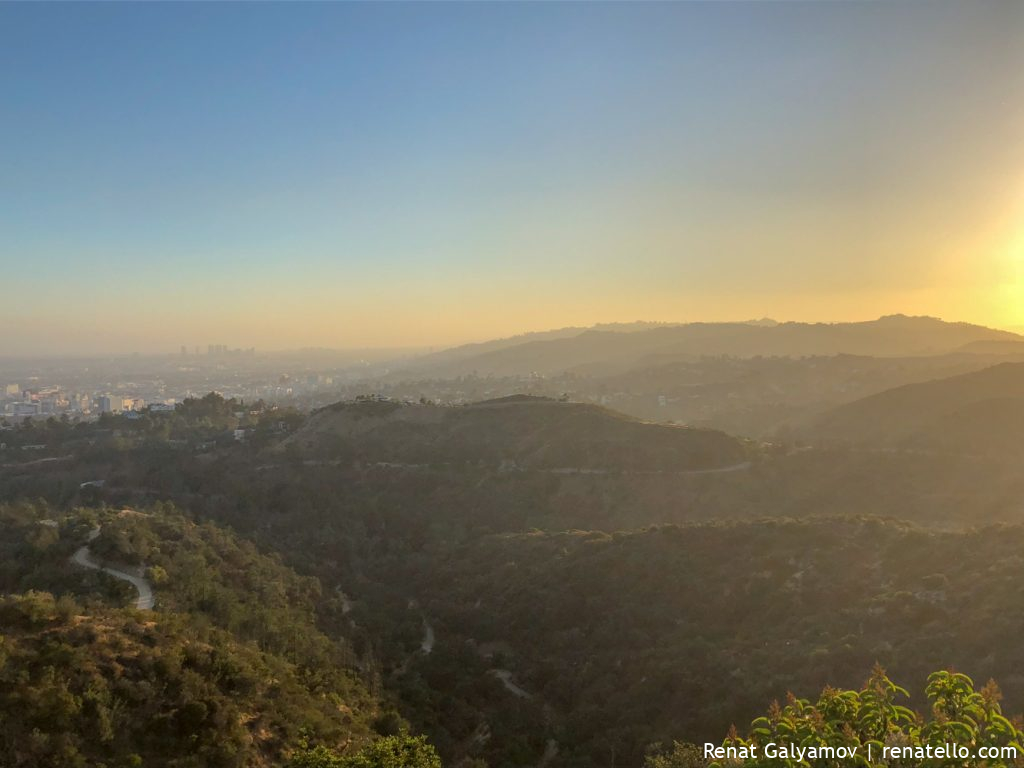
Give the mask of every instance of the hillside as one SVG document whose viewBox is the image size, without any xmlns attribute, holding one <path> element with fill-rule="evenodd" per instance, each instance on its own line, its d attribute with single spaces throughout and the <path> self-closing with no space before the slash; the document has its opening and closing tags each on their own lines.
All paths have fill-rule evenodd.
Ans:
<svg viewBox="0 0 1024 768">
<path fill-rule="evenodd" d="M 645 364 L 610 377 L 575 377 L 557 382 L 579 400 L 599 391 L 612 408 L 643 418 L 674 421 L 719 429 L 735 435 L 772 439 L 782 430 L 839 405 L 898 386 L 974 371 L 1005 361 L 991 354 L 956 353 L 930 356 L 884 357 L 845 355 L 794 357 L 714 357 Z"/>
<path fill-rule="evenodd" d="M 349 754 L 374 739 L 373 723 L 387 710 L 364 684 L 353 653 L 342 640 L 327 637 L 317 626 L 318 583 L 297 574 L 220 527 L 190 523 L 168 504 L 139 513 L 99 509 L 68 512 L 22 503 L 0 506 L 0 591 L 0 663 L 0 764 L 14 768 L 66 768 L 145 765 L 160 768 L 278 768 L 309 739 Z M 128 602 L 124 583 L 72 563 L 69 556 L 96 524 L 103 530 L 91 548 L 105 562 L 146 563 L 145 573 L 157 595 L 157 611 L 139 611 L 118 606 Z"/>
<path fill-rule="evenodd" d="M 163 642 L 172 647 L 206 626 L 226 643 L 253 648 L 293 670 L 299 698 L 345 702 L 354 722 L 338 725 L 318 706 L 295 717 L 275 714 L 268 694 L 252 705 L 280 736 L 280 750 L 246 754 L 251 761 L 278 759 L 298 744 L 297 723 L 323 722 L 318 740 L 340 750 L 399 720 L 375 694 L 385 690 L 416 731 L 426 733 L 448 764 L 481 759 L 491 766 L 536 766 L 557 745 L 555 767 L 639 766 L 649 742 L 720 737 L 787 690 L 808 696 L 827 684 L 856 686 L 877 660 L 917 691 L 925 673 L 948 665 L 1003 684 L 1010 712 L 1020 711 L 1024 693 L 1018 654 L 1021 527 L 970 529 L 994 521 L 1020 521 L 1020 462 L 922 451 L 829 447 L 808 450 L 748 445 L 720 433 L 647 423 L 596 407 L 540 398 L 514 397 L 449 408 L 365 398 L 325 408 L 257 442 L 228 441 L 202 451 L 171 451 L 156 440 L 110 444 L 98 465 L 71 459 L 8 478 L 21 495 L 51 494 L 62 506 L 12 513 L 0 536 L 0 588 L 22 595 L 32 590 L 74 594 L 82 617 L 101 616 L 128 602 L 124 584 L 68 565 L 68 557 L 97 523 L 103 528 L 91 546 L 107 563 L 152 568 L 159 616 L 177 617 Z M 735 463 L 694 469 L 707 438 Z M 201 520 L 228 524 L 305 574 L 300 576 L 226 529 Z M 936 530 L 858 517 L 866 514 L 900 516 Z M 43 645 L 33 628 L 19 642 L 32 655 Z M 79 488 L 82 479 L 108 477 L 103 489 Z M 189 514 L 147 501 L 174 498 Z M 91 496 L 95 509 L 66 512 Z M 848 371 L 862 366 L 859 360 L 835 360 Z"/>
<path fill-rule="evenodd" d="M 322 742 L 342 750 L 346 738 L 371 740 L 378 721 L 396 723 L 375 693 L 386 690 L 416 731 L 425 732 L 450 766 L 467 757 L 495 766 L 536 766 L 556 742 L 559 766 L 638 765 L 649 742 L 719 737 L 789 689 L 806 696 L 826 684 L 857 685 L 876 660 L 916 689 L 924 673 L 948 665 L 1003 683 L 1012 713 L 1024 702 L 1017 649 L 1021 528 L 968 529 L 987 522 L 1020 519 L 1020 463 L 942 454 L 837 448 L 806 450 L 762 446 L 739 463 L 694 470 L 694 440 L 726 441 L 721 460 L 747 456 L 748 446 L 720 433 L 649 424 L 593 406 L 517 396 L 464 407 L 415 406 L 377 399 L 341 403 L 295 421 L 296 431 L 267 434 L 268 444 L 229 441 L 201 452 L 170 450 L 156 442 L 111 444 L 97 465 L 71 460 L 10 479 L 21 494 L 51 493 L 60 508 L 13 507 L 0 539 L 0 588 L 22 595 L 32 589 L 73 595 L 87 618 L 128 603 L 123 584 L 68 565 L 68 557 L 97 523 L 103 528 L 92 545 L 96 556 L 125 568 L 143 564 L 152 571 L 159 615 L 186 622 L 168 627 L 168 646 L 204 626 L 290 667 L 300 697 L 337 696 L 351 712 L 351 726 L 323 720 Z M 245 759 L 276 759 L 297 744 L 296 725 L 329 716 L 319 708 L 278 719 L 267 695 L 252 705 L 281 735 L 281 749 Z M 863 514 L 886 514 L 960 532 L 926 532 L 904 524 L 860 519 Z M 203 519 L 230 525 L 305 574 L 298 575 L 226 529 Z M 188 515 L 145 500 L 166 497 L 188 507 Z M 103 489 L 80 489 L 82 479 L 108 477 Z M 89 495 L 97 508 L 67 512 Z M 32 629 L 23 647 L 39 648 Z"/>
<path fill-rule="evenodd" d="M 955 668 L 982 680 L 999 679 L 1009 713 L 1024 709 L 1024 647 L 1020 643 L 1020 584 L 1024 582 L 1024 527 L 995 527 L 964 533 L 941 533 L 876 519 L 839 518 L 802 521 L 784 520 L 658 528 L 633 533 L 539 533 L 497 537 L 437 553 L 431 561 L 398 568 L 394 578 L 414 587 L 421 606 L 438 628 L 438 645 L 471 650 L 492 667 L 509 670 L 517 684 L 554 712 L 562 766 L 609 766 L 613 752 L 622 765 L 639 765 L 647 743 L 680 739 L 699 742 L 723 738 L 731 724 L 743 725 L 771 699 L 783 700 L 787 692 L 813 696 L 825 686 L 859 686 L 876 661 L 917 691 L 933 669 Z M 443 658 L 430 658 L 422 675 L 442 675 Z"/>
<path fill-rule="evenodd" d="M 1017 334 L 964 323 L 948 323 L 935 318 L 894 315 L 871 321 L 833 324 L 788 322 L 770 325 L 743 323 L 693 323 L 624 333 L 608 330 L 587 330 L 571 337 L 529 340 L 516 344 L 465 350 L 471 354 L 447 352 L 418 359 L 401 370 L 424 375 L 447 377 L 470 374 L 499 376 L 538 373 L 547 375 L 568 371 L 588 373 L 613 373 L 641 363 L 646 359 L 728 354 L 736 357 L 829 355 L 840 354 L 883 356 L 933 355 L 951 352 L 974 342 L 1022 340 Z"/>
<path fill-rule="evenodd" d="M 307 453 L 322 454 L 363 462 L 414 465 L 474 465 L 518 469 L 609 471 L 655 471 L 678 472 L 725 467 L 746 460 L 746 449 L 740 441 L 721 432 L 647 423 L 596 406 L 531 397 L 516 396 L 464 406 L 406 405 L 392 402 L 370 401 L 336 404 L 318 412 L 282 447 Z"/>
<path fill-rule="evenodd" d="M 982 340 L 969 343 L 963 346 L 959 351 L 967 354 L 984 355 L 997 355 L 1009 357 L 1015 357 L 1024 356 L 1024 340 L 1019 338 L 1004 339 Z"/>
<path fill-rule="evenodd" d="M 837 441 L 881 447 L 970 453 L 1019 454 L 1024 448 L 1020 438 L 1024 420 L 1024 363 L 1003 363 L 976 372 L 894 388 L 834 409 L 813 420 L 802 432 L 818 441 Z"/>
<path fill-rule="evenodd" d="M 0 624 L 4 628 L 0 654 L 0 763 L 9 766 L 49 768 L 94 765 L 188 766 L 218 768 L 280 765 L 285 753 L 298 744 L 302 727 L 335 744 L 347 744 L 353 737 L 368 738 L 365 726 L 355 729 L 340 700 L 312 692 L 292 663 L 237 640 L 230 633 L 190 621 L 187 616 L 161 614 L 153 617 L 126 611 L 95 609 L 85 613 L 73 599 L 56 599 L 49 593 L 32 592 L 0 598 Z"/>
</svg>

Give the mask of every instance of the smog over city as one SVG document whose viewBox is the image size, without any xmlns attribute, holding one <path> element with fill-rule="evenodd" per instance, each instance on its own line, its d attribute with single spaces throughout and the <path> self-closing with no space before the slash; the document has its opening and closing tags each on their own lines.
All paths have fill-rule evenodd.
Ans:
<svg viewBox="0 0 1024 768">
<path fill-rule="evenodd" d="M 1024 167 L 1024 4 L 1015 0 L 871 2 L 0 2 L 0 768 L 640 768 L 924 766 L 1007 768 L 1024 764 Z"/>
</svg>

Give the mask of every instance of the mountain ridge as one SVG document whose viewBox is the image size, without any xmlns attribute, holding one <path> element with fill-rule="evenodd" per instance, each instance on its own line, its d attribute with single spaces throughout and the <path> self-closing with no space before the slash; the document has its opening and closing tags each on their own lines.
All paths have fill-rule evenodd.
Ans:
<svg viewBox="0 0 1024 768">
<path fill-rule="evenodd" d="M 947 353 L 976 342 L 1024 342 L 1024 337 L 1014 333 L 963 322 L 949 322 L 926 316 L 886 315 L 875 320 L 837 323 L 782 322 L 778 323 L 742 322 L 671 324 L 627 332 L 592 327 L 570 334 L 568 329 L 541 334 L 454 348 L 410 361 L 396 374 L 412 372 L 440 376 L 550 374 L 571 371 L 587 372 L 627 367 L 650 355 L 731 355 L 740 357 L 773 356 L 803 356 L 819 354 L 918 355 Z"/>
</svg>

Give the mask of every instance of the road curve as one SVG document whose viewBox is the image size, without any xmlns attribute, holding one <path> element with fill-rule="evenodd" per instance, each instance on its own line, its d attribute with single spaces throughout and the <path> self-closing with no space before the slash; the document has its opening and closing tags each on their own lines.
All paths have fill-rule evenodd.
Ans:
<svg viewBox="0 0 1024 768">
<path fill-rule="evenodd" d="M 745 461 L 726 466 L 708 469 L 688 470 L 682 472 L 681 474 L 688 475 L 698 475 L 721 474 L 743 471 L 750 469 L 752 465 L 752 461 Z"/>
<path fill-rule="evenodd" d="M 87 543 L 78 549 L 71 558 L 73 563 L 82 567 L 101 571 L 115 578 L 131 583 L 136 589 L 139 595 L 135 604 L 136 609 L 143 610 L 150 610 L 154 607 L 155 599 L 151 586 L 145 579 L 116 569 L 105 567 L 93 559 Z M 90 542 L 96 539 L 100 533 L 100 529 L 96 528 L 87 536 Z"/>
<path fill-rule="evenodd" d="M 532 698 L 532 694 L 521 687 L 514 682 L 513 675 L 511 671 L 503 669 L 491 669 L 488 673 L 499 679 L 507 690 L 517 697 L 527 699 Z"/>
</svg>

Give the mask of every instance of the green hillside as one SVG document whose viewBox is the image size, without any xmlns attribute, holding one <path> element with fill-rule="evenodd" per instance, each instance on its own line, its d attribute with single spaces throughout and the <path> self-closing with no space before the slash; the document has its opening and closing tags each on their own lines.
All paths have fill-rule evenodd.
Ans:
<svg viewBox="0 0 1024 768">
<path fill-rule="evenodd" d="M 1020 472 L 1012 457 L 870 447 L 751 446 L 721 433 L 650 424 L 591 406 L 519 397 L 460 407 L 407 405 L 375 398 L 339 404 L 294 421 L 294 432 L 270 426 L 264 440 L 184 451 L 150 441 L 99 444 L 62 462 L 0 473 L 9 492 L 46 492 L 56 505 L 8 504 L 0 534 L 0 589 L 20 596 L 31 590 L 73 595 L 84 618 L 129 610 L 133 592 L 125 582 L 71 565 L 68 559 L 99 525 L 92 554 L 117 568 L 139 568 L 154 584 L 158 617 L 173 619 L 161 644 L 187 646 L 195 635 L 260 654 L 243 662 L 287 669 L 301 702 L 280 714 L 265 691 L 251 704 L 277 739 L 248 739 L 243 765 L 267 765 L 297 757 L 305 765 L 343 766 L 378 734 L 398 732 L 404 721 L 427 736 L 448 765 L 595 768 L 642 765 L 650 744 L 724 737 L 731 725 L 746 722 L 774 698 L 811 695 L 826 685 L 856 686 L 877 661 L 916 690 L 931 670 L 955 666 L 980 679 L 999 678 L 1009 713 L 1024 709 L 1024 651 L 1020 645 L 1024 534 L 1019 525 L 973 528 L 982 523 L 1020 520 Z M 32 653 L 40 631 L 64 632 L 56 618 L 48 627 L 3 630 Z M 79 488 L 80 478 L 107 477 L 102 489 Z M 89 509 L 72 508 L 87 497 L 97 502 Z M 149 501 L 173 498 L 179 507 Z"/>
<path fill-rule="evenodd" d="M 313 687 L 298 665 L 188 616 L 84 608 L 68 597 L 55 598 L 48 593 L 32 592 L 0 598 L 0 722 L 0 763 L 6 766 L 53 768 L 96 766 L 191 766 L 201 768 L 281 765 L 286 755 L 299 744 L 305 730 L 334 745 L 360 744 L 368 740 L 369 696 L 352 697 L 352 684 L 337 692 L 326 686 Z"/>
<path fill-rule="evenodd" d="M 15 767 L 76 768 L 88 766 L 166 766 L 259 768 L 283 765 L 295 751 L 312 742 L 351 755 L 376 738 L 375 727 L 397 728 L 400 723 L 367 687 L 373 672 L 339 636 L 330 637 L 318 627 L 319 583 L 300 576 L 221 527 L 193 524 L 168 504 L 141 511 L 102 509 L 62 511 L 35 504 L 0 505 L 0 588 L 8 594 L 0 599 L 0 765 Z M 96 524 L 102 532 L 90 545 L 92 556 L 119 569 L 145 563 L 144 574 L 156 593 L 157 611 L 117 607 L 133 602 L 134 588 L 115 578 L 68 562 Z"/>
<path fill-rule="evenodd" d="M 490 657 L 484 664 L 510 670 L 518 684 L 555 712 L 563 766 L 609 765 L 613 753 L 626 764 L 637 765 L 648 743 L 678 739 L 697 741 L 722 738 L 731 724 L 746 722 L 766 702 L 792 692 L 807 696 L 826 686 L 857 686 L 876 661 L 916 688 L 935 668 L 956 668 L 980 679 L 1000 679 L 1010 713 L 1024 709 L 1024 648 L 1018 640 L 1024 625 L 1019 607 L 1024 596 L 1024 527 L 998 527 L 963 533 L 941 533 L 873 519 L 846 518 L 657 528 L 635 533 L 540 533 L 496 537 L 438 555 L 399 572 L 395 579 L 417 587 L 415 595 L 439 628 L 439 643 L 470 647 Z"/>
</svg>

